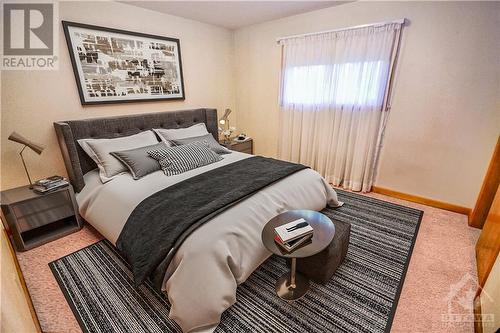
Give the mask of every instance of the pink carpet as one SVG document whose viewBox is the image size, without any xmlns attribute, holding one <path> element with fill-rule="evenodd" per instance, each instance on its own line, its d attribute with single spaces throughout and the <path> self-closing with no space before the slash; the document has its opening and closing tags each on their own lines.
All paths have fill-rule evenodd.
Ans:
<svg viewBox="0 0 500 333">
<path fill-rule="evenodd" d="M 442 318 L 448 314 L 450 286 L 458 283 L 468 276 L 477 279 L 474 248 L 481 230 L 468 227 L 466 216 L 381 195 L 369 193 L 368 196 L 422 210 L 424 214 L 415 246 L 398 305 L 391 332 L 473 332 L 473 322 L 446 323 Z M 48 332 L 82 332 L 48 266 L 49 262 L 103 239 L 101 235 L 87 224 L 81 231 L 26 252 L 22 252 L 17 255 L 43 331 Z M 460 314 L 470 315 L 473 308 L 460 308 Z"/>
</svg>

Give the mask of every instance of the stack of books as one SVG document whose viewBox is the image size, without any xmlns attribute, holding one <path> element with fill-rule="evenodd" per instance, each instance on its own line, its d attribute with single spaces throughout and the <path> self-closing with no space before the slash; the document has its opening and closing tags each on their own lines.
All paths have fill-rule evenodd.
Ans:
<svg viewBox="0 0 500 333">
<path fill-rule="evenodd" d="M 64 177 L 60 176 L 52 176 L 47 178 L 36 181 L 33 187 L 34 192 L 41 193 L 41 194 L 56 190 L 57 189 L 68 186 L 68 182 Z"/>
<path fill-rule="evenodd" d="M 313 235 L 313 228 L 309 225 L 305 219 L 301 218 L 283 225 L 279 226 L 275 228 L 275 236 L 274 240 L 279 246 L 287 252 L 291 252 L 309 243 Z"/>
</svg>

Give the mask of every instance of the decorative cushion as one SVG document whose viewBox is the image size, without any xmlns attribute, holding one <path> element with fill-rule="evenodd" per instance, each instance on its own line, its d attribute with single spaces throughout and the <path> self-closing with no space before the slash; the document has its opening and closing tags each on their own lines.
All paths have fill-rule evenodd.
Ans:
<svg viewBox="0 0 500 333">
<path fill-rule="evenodd" d="M 346 256 L 349 244 L 351 224 L 345 222 L 334 220 L 332 220 L 335 226 L 335 234 L 331 243 L 321 252 L 309 257 L 301 258 L 297 259 L 297 271 L 314 281 L 322 284 L 327 283 L 334 274 L 337 269 L 342 263 Z"/>
<path fill-rule="evenodd" d="M 172 140 L 170 141 L 175 145 L 183 145 L 198 141 L 203 141 L 207 143 L 209 148 L 216 153 L 221 154 L 226 154 L 231 153 L 231 150 L 230 150 L 225 147 L 224 147 L 217 142 L 212 135 L 213 134 L 206 134 L 206 135 L 181 139 Z"/>
<path fill-rule="evenodd" d="M 123 151 L 111 152 L 111 156 L 112 155 L 119 160 L 125 165 L 136 180 L 141 178 L 151 173 L 156 171 L 161 170 L 159 162 L 155 159 L 150 156 L 147 152 L 150 150 L 153 150 L 170 147 L 166 143 L 162 142 L 156 144 L 138 148 Z"/>
<path fill-rule="evenodd" d="M 149 155 L 158 161 L 162 169 L 167 176 L 175 175 L 206 165 L 222 160 L 222 157 L 212 151 L 205 142 L 197 141 L 189 144 L 147 151 Z"/>
<path fill-rule="evenodd" d="M 101 180 L 104 183 L 112 179 L 123 172 L 127 172 L 126 166 L 109 153 L 116 151 L 127 150 L 147 146 L 158 143 L 158 141 L 155 135 L 152 131 L 145 131 L 134 135 L 110 139 L 84 139 L 78 140 L 78 142 L 84 151 L 94 160 L 98 167 Z"/>
<path fill-rule="evenodd" d="M 205 123 L 199 123 L 186 128 L 172 129 L 152 129 L 160 137 L 162 141 L 167 142 L 170 140 L 184 139 L 185 138 L 202 136 L 208 134 L 209 134 L 206 127 Z"/>
</svg>

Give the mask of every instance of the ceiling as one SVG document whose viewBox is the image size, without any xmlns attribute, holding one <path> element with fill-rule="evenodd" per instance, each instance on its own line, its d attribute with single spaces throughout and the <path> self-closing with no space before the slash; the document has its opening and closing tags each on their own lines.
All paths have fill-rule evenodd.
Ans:
<svg viewBox="0 0 500 333">
<path fill-rule="evenodd" d="M 306 12 L 339 5 L 349 1 L 240 1 L 234 0 L 232 1 L 122 1 L 120 2 L 163 13 L 182 17 L 234 30 L 246 26 L 273 20 Z"/>
</svg>

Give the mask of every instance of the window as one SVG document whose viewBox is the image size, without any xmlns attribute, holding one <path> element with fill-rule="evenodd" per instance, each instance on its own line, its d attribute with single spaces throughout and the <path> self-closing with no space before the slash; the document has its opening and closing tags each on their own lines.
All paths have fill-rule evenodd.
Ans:
<svg viewBox="0 0 500 333">
<path fill-rule="evenodd" d="M 401 30 L 404 20 L 398 21 L 303 35 L 293 36 L 279 40 L 282 47 L 282 63 L 280 101 L 280 142 L 277 155 L 282 159 L 304 164 L 313 168 L 326 178 L 329 183 L 356 191 L 369 191 L 373 182 L 385 126 L 389 114 L 391 90 L 389 84 L 397 62 Z"/>
<path fill-rule="evenodd" d="M 283 104 L 289 104 L 314 105 L 335 105 L 339 106 L 348 105 L 356 105 L 375 106 L 382 105 L 388 73 L 388 63 L 383 61 L 371 61 L 367 62 L 351 62 L 338 64 L 328 65 L 297 66 L 286 69 L 284 73 L 283 84 Z"/>
</svg>

